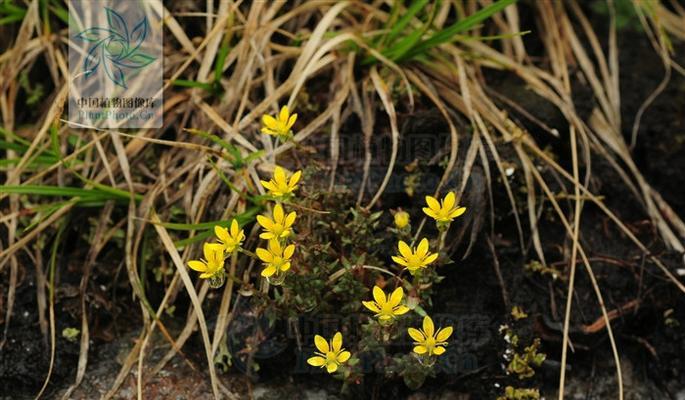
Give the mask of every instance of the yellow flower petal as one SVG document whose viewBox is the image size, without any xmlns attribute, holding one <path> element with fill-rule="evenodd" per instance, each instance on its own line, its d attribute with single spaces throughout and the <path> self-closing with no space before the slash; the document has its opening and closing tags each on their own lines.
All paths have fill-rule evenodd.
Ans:
<svg viewBox="0 0 685 400">
<path fill-rule="evenodd" d="M 273 177 L 274 182 L 278 183 L 276 184 L 286 183 L 286 176 L 285 171 L 282 167 L 278 166 L 276 166 L 274 170 Z"/>
<path fill-rule="evenodd" d="M 287 217 L 285 219 L 285 227 L 287 228 L 291 227 L 294 223 L 297 215 L 295 211 L 289 213 Z"/>
<path fill-rule="evenodd" d="M 207 266 L 208 270 L 215 270 L 223 266 L 224 247 L 222 244 L 214 243 L 205 243 L 203 247 L 203 251 L 207 262 Z"/>
<path fill-rule="evenodd" d="M 256 217 L 258 224 L 264 228 L 266 230 L 273 230 L 274 224 L 272 220 L 265 216 L 261 215 L 257 215 Z"/>
<path fill-rule="evenodd" d="M 328 373 L 332 373 L 336 372 L 338 368 L 338 364 L 335 362 L 331 361 L 326 364 L 326 368 Z"/>
<path fill-rule="evenodd" d="M 385 294 L 380 287 L 376 286 L 374 286 L 372 291 L 373 297 L 377 304 L 378 304 L 382 307 L 386 302 L 386 298 Z"/>
<path fill-rule="evenodd" d="M 402 305 L 401 305 L 394 309 L 393 314 L 396 315 L 402 315 L 406 313 L 411 310 L 406 306 Z"/>
<path fill-rule="evenodd" d="M 287 106 L 287 105 L 282 106 L 282 107 L 278 116 L 278 119 L 280 122 L 287 123 L 289 116 L 289 110 Z"/>
<path fill-rule="evenodd" d="M 272 262 L 274 258 L 272 254 L 268 250 L 261 248 L 257 248 L 255 251 L 260 260 L 267 263 Z"/>
<path fill-rule="evenodd" d="M 332 339 L 331 346 L 333 352 L 337 352 L 341 350 L 342 346 L 342 339 L 343 341 L 342 335 L 340 332 L 336 332 Z"/>
<path fill-rule="evenodd" d="M 277 255 L 281 255 L 282 253 L 282 249 L 278 240 L 274 239 L 270 239 L 268 243 L 268 249 L 272 254 Z"/>
<path fill-rule="evenodd" d="M 456 194 L 453 192 L 449 192 L 445 197 L 443 201 L 443 209 L 447 210 L 451 210 L 454 206 L 456 203 Z"/>
<path fill-rule="evenodd" d="M 279 204 L 277 203 L 274 208 L 273 211 L 273 220 L 277 223 L 281 223 L 284 219 L 284 212 L 283 207 Z"/>
<path fill-rule="evenodd" d="M 398 264 L 403 266 L 406 267 L 408 266 L 408 263 L 402 258 L 396 256 L 392 256 L 393 261 Z"/>
<path fill-rule="evenodd" d="M 440 355 L 444 353 L 446 349 L 444 347 L 440 346 L 436 346 L 433 350 L 433 354 L 438 355 Z"/>
<path fill-rule="evenodd" d="M 398 249 L 401 255 L 406 259 L 411 257 L 412 255 L 412 251 L 408 244 L 401 240 L 398 243 Z"/>
<path fill-rule="evenodd" d="M 429 246 L 429 242 L 427 238 L 423 238 L 420 242 L 417 248 L 416 253 L 419 257 L 420 258 L 424 257 L 428 252 Z"/>
<path fill-rule="evenodd" d="M 436 211 L 441 209 L 441 207 L 439 201 L 435 198 L 431 196 L 426 196 L 425 199 L 427 204 L 430 209 Z"/>
<path fill-rule="evenodd" d="M 227 229 L 218 225 L 214 227 L 214 231 L 215 235 L 220 241 L 225 242 L 229 241 L 230 237 Z"/>
<path fill-rule="evenodd" d="M 351 353 L 348 351 L 343 351 L 337 356 L 337 360 L 339 363 L 343 363 L 347 361 L 351 357 Z"/>
<path fill-rule="evenodd" d="M 264 188 L 270 191 L 276 191 L 277 189 L 275 185 L 272 182 L 268 181 L 260 180 L 261 183 Z"/>
<path fill-rule="evenodd" d="M 421 354 L 425 354 L 427 352 L 427 348 L 425 346 L 421 345 L 418 345 L 413 348 L 413 350 L 414 352 L 421 355 Z"/>
<path fill-rule="evenodd" d="M 307 361 L 308 364 L 316 367 L 320 367 L 324 365 L 326 363 L 326 359 L 322 357 L 318 356 L 312 356 L 314 357 L 310 357 Z"/>
<path fill-rule="evenodd" d="M 301 177 L 302 173 L 302 171 L 296 171 L 290 178 L 288 185 L 288 186 L 293 187 L 298 183 Z"/>
<path fill-rule="evenodd" d="M 289 131 L 292 128 L 295 123 L 297 119 L 297 115 L 296 113 L 292 115 L 288 119 L 286 127 Z"/>
<path fill-rule="evenodd" d="M 211 245 L 211 243 L 204 243 L 203 246 L 203 253 L 205 260 L 209 261 L 211 259 L 213 255 L 213 251 Z"/>
<path fill-rule="evenodd" d="M 423 320 L 423 331 L 427 337 L 432 337 L 434 333 L 434 325 L 432 320 L 429 316 L 425 316 Z"/>
<path fill-rule="evenodd" d="M 453 332 L 453 328 L 451 327 L 446 327 L 439 330 L 438 331 L 436 337 L 436 341 L 439 342 L 444 342 L 451 336 Z"/>
<path fill-rule="evenodd" d="M 232 236 L 237 238 L 239 235 L 240 231 L 240 227 L 238 221 L 235 219 L 233 219 L 231 223 L 230 229 L 231 235 Z"/>
<path fill-rule="evenodd" d="M 283 272 L 284 272 L 288 271 L 291 267 L 291 263 L 289 262 L 285 262 L 280 266 L 280 270 Z"/>
<path fill-rule="evenodd" d="M 466 207 L 459 207 L 451 212 L 449 216 L 451 219 L 456 218 L 460 216 L 466 211 Z"/>
<path fill-rule="evenodd" d="M 207 271 L 207 267 L 205 263 L 201 261 L 195 260 L 191 260 L 193 261 L 188 261 L 188 266 L 192 269 L 199 272 L 203 272 Z"/>
<path fill-rule="evenodd" d="M 362 303 L 366 308 L 375 313 L 379 313 L 381 310 L 375 302 L 371 301 L 362 301 Z"/>
<path fill-rule="evenodd" d="M 293 244 L 291 244 L 287 246 L 283 252 L 283 258 L 288 259 L 289 259 L 293 256 L 295 249 L 295 245 Z"/>
<path fill-rule="evenodd" d="M 315 335 L 314 340 L 315 345 L 316 347 L 319 351 L 320 352 L 324 354 L 328 353 L 330 351 L 328 343 L 323 337 L 319 335 Z"/>
<path fill-rule="evenodd" d="M 278 126 L 278 122 L 277 121 L 273 116 L 267 115 L 263 115 L 262 118 L 262 123 L 268 128 L 272 130 L 277 130 Z"/>
<path fill-rule="evenodd" d="M 262 270 L 261 275 L 261 276 L 265 277 L 269 277 L 275 274 L 276 272 L 276 268 L 272 265 L 270 265 L 268 266 Z"/>
<path fill-rule="evenodd" d="M 400 304 L 401 301 L 403 297 L 403 288 L 401 287 L 397 287 L 392 293 L 388 301 L 390 303 L 391 307 L 395 307 Z"/>
<path fill-rule="evenodd" d="M 428 265 L 435 261 L 438 258 L 439 254 L 435 253 L 433 253 L 425 258 L 424 263 L 426 265 Z"/>
<path fill-rule="evenodd" d="M 421 342 L 425 341 L 425 337 L 418 329 L 412 328 L 408 328 L 408 333 L 411 338 L 417 342 Z"/>
<path fill-rule="evenodd" d="M 424 213 L 430 217 L 436 219 L 440 217 L 431 209 L 426 207 L 425 207 L 423 209 Z"/>
</svg>

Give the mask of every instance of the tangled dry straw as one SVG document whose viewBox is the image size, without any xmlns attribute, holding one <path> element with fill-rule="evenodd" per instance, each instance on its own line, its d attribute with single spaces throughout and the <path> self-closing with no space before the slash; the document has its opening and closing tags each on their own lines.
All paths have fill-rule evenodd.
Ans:
<svg viewBox="0 0 685 400">
<path fill-rule="evenodd" d="M 600 208 L 633 243 L 684 293 L 685 287 L 589 188 L 593 156 L 603 157 L 642 206 L 666 244 L 672 249 L 684 251 L 685 224 L 644 178 L 631 157 L 631 146 L 639 137 L 640 118 L 654 97 L 647 98 L 635 121 L 620 120 L 619 71 L 615 16 L 611 11 L 606 51 L 576 0 L 530 2 L 526 11 L 535 13 L 538 35 L 543 45 L 546 63 L 528 54 L 520 26 L 521 5 L 509 5 L 483 25 L 480 21 L 433 47 L 414 48 L 416 55 L 391 53 L 373 38 L 387 37 L 387 21 L 397 21 L 389 1 L 239 2 L 220 0 L 216 9 L 209 0 L 206 10 L 164 10 L 165 48 L 165 82 L 164 129 L 128 132 L 73 126 L 62 118 L 68 91 L 66 53 L 71 40 L 62 26 L 46 24 L 39 12 L 39 1 L 29 1 L 26 14 L 15 32 L 0 31 L 3 41 L 8 43 L 0 57 L 0 112 L 4 130 L 7 142 L 22 144 L 21 150 L 7 149 L 6 189 L 1 190 L 3 235 L 0 250 L 0 270 L 10 268 L 5 318 L 5 334 L 11 320 L 20 256 L 36 257 L 44 238 L 59 238 L 70 212 L 87 198 L 87 193 L 76 191 L 42 211 L 24 207 L 20 186 L 35 194 L 36 187 L 77 187 L 109 193 L 83 266 L 81 286 L 81 354 L 72 390 L 84 379 L 89 351 L 88 311 L 84 291 L 99 254 L 118 228 L 125 229 L 125 268 L 144 322 L 139 337 L 106 397 L 111 399 L 133 367 L 137 368 L 139 398 L 145 378 L 155 374 L 182 348 L 197 325 L 201 330 L 214 396 L 236 397 L 218 381 L 212 360 L 233 314 L 229 312 L 235 289 L 233 278 L 224 287 L 215 331 L 209 331 L 202 306 L 209 290 L 206 281 L 197 290 L 184 265 L 196 248 L 175 243 L 165 222 L 172 207 L 181 207 L 191 225 L 212 219 L 206 213 L 219 192 L 229 197 L 221 219 L 246 212 L 241 193 L 248 184 L 263 192 L 258 177 L 273 170 L 275 157 L 292 149 L 293 141 L 274 145 L 258 133 L 261 114 L 277 114 L 279 105 L 294 107 L 310 81 L 323 77 L 329 79 L 327 99 L 319 115 L 309 121 L 301 118 L 294 141 L 304 145 L 314 136 L 325 136 L 329 139 L 330 186 L 335 185 L 340 152 L 340 128 L 352 115 L 360 119 L 365 144 L 376 134 L 374 109 L 383 109 L 391 126 L 392 152 L 384 177 L 377 187 L 369 187 L 370 154 L 367 149 L 358 204 L 371 209 L 383 193 L 395 168 L 400 132 L 392 91 L 407 90 L 410 106 L 419 96 L 436 106 L 450 129 L 449 159 L 436 195 L 459 164 L 459 196 L 466 187 L 475 164 L 481 164 L 492 193 L 499 177 L 513 210 L 518 210 L 517 199 L 506 178 L 504 160 L 495 144 L 506 142 L 522 167 L 527 191 L 525 221 L 514 212 L 522 251 L 529 240 L 542 263 L 546 260 L 538 227 L 541 192 L 570 237 L 570 274 L 567 293 L 573 293 L 577 258 L 592 279 L 615 357 L 618 387 L 622 388 L 619 352 L 613 337 L 609 318 L 588 257 L 578 239 L 582 212 L 589 202 Z M 569 125 L 553 129 L 543 126 L 547 134 L 569 143 L 573 167 L 565 169 L 537 145 L 539 140 L 514 121 L 488 88 L 482 70 L 495 69 L 515 76 L 562 113 Z M 670 74 L 685 71 L 670 58 L 668 35 L 685 39 L 685 10 L 671 11 L 657 2 L 638 2 L 635 6 L 646 34 L 662 59 L 668 81 Z M 143 233 L 151 224 L 176 268 L 167 292 L 156 309 L 149 304 L 138 274 Z M 491 0 L 431 3 L 432 26 L 426 27 L 416 14 L 406 21 L 404 34 L 417 31 L 421 38 L 446 29 L 457 16 L 468 16 L 494 4 Z M 17 100 L 21 72 L 43 62 L 48 68 L 44 84 L 50 90 L 39 104 L 41 117 L 29 125 L 17 120 L 23 111 Z M 36 262 L 41 325 L 55 352 L 54 291 L 50 290 L 49 272 Z M 164 324 L 163 311 L 184 289 L 194 305 L 180 334 L 172 338 Z M 237 148 L 242 156 L 264 150 L 242 171 L 221 158 L 210 161 L 222 148 L 196 132 L 212 132 Z M 573 101 L 572 80 L 582 78 L 590 86 L 595 107 L 589 118 L 581 118 Z M 160 330 L 172 348 L 153 369 L 144 370 L 144 359 L 153 331 Z M 75 135 L 83 145 L 42 168 L 31 168 L 37 156 L 53 148 L 64 149 L 69 135 Z M 562 205 L 538 168 L 540 164 L 557 174 L 573 206 Z M 572 303 L 570 294 L 566 306 L 562 365 L 565 361 Z M 470 132 L 458 130 L 453 111 L 465 116 L 474 129 Z M 204 36 L 190 37 L 184 27 L 189 21 L 204 26 Z M 156 170 L 148 170 L 144 161 L 150 147 L 159 155 Z M 114 203 L 128 207 L 127 217 L 111 221 Z M 634 124 L 632 142 L 626 142 L 621 133 L 624 124 Z M 23 215 L 36 215 L 36 221 L 28 228 L 19 223 Z M 468 143 L 465 159 L 457 163 L 458 148 L 464 142 Z M 201 83 L 190 88 L 173 84 L 181 80 Z M 222 182 L 226 178 L 237 185 L 229 194 Z M 238 266 L 233 259 L 228 275 L 233 276 Z M 206 87 L 217 87 L 222 95 L 212 95 Z M 187 231 L 189 239 L 199 232 L 194 228 Z M 560 387 L 564 385 L 565 370 L 562 366 Z M 490 206 L 490 221 L 494 224 L 494 208 Z M 58 239 L 52 253 L 60 251 Z M 239 172 L 245 179 L 231 179 Z M 257 229 L 246 234 L 254 239 Z M 83 164 L 70 162 L 83 157 Z"/>
</svg>

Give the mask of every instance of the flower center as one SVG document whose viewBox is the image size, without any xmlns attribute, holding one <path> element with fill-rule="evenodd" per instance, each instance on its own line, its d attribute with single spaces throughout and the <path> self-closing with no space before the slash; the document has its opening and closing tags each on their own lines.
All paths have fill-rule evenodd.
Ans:
<svg viewBox="0 0 685 400">
<path fill-rule="evenodd" d="M 326 353 L 326 362 L 328 363 L 332 362 L 338 364 L 337 360 L 337 356 L 335 352 L 330 351 Z"/>
<path fill-rule="evenodd" d="M 415 269 L 419 268 L 423 266 L 423 260 L 422 258 L 417 256 L 418 255 L 413 255 L 409 257 L 407 261 L 410 269 Z"/>
<path fill-rule="evenodd" d="M 273 231 L 274 235 L 279 237 L 284 233 L 286 229 L 284 225 L 281 223 L 275 223 L 273 227 Z"/>
<path fill-rule="evenodd" d="M 285 263 L 285 260 L 283 258 L 279 256 L 275 256 L 273 261 L 272 263 L 274 267 L 280 270 L 281 266 Z"/>
<path fill-rule="evenodd" d="M 385 316 L 390 317 L 394 317 L 393 308 L 389 302 L 387 302 L 382 305 L 380 313 L 379 313 L 381 317 Z"/>
<path fill-rule="evenodd" d="M 424 344 L 430 354 L 432 354 L 434 348 L 436 344 L 435 338 L 433 337 L 428 337 L 425 342 Z"/>
</svg>

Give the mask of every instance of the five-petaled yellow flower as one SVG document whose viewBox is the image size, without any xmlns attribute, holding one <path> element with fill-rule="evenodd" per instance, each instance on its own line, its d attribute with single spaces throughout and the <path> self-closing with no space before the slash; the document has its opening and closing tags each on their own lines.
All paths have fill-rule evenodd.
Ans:
<svg viewBox="0 0 685 400">
<path fill-rule="evenodd" d="M 267 181 L 261 180 L 262 185 L 269 191 L 269 194 L 275 197 L 281 197 L 289 195 L 297 188 L 297 183 L 301 176 L 302 171 L 297 171 L 288 178 L 284 169 L 276 165 L 271 181 Z"/>
<path fill-rule="evenodd" d="M 288 271 L 291 266 L 290 260 L 294 253 L 295 249 L 295 245 L 291 244 L 283 248 L 277 239 L 270 239 L 268 243 L 267 249 L 261 248 L 256 248 L 256 254 L 264 263 L 265 269 L 260 273 L 264 277 L 270 277 L 277 273 L 282 273 Z"/>
<path fill-rule="evenodd" d="M 413 350 L 416 354 L 429 356 L 436 355 L 442 355 L 445 351 L 446 341 L 451 335 L 453 331 L 453 327 L 446 327 L 435 331 L 434 325 L 432 319 L 428 316 L 424 316 L 422 329 L 408 328 L 408 333 L 415 342 L 415 346 Z"/>
<path fill-rule="evenodd" d="M 262 116 L 262 124 L 261 133 L 283 138 L 288 138 L 292 133 L 291 129 L 296 121 L 297 119 L 297 114 L 290 114 L 288 107 L 284 105 L 276 117 L 266 114 Z"/>
<path fill-rule="evenodd" d="M 202 260 L 192 260 L 188 262 L 188 266 L 192 269 L 201 273 L 200 278 L 205 279 L 211 278 L 215 275 L 223 271 L 224 263 L 224 245 L 216 243 L 205 243 L 203 247 L 204 259 Z"/>
<path fill-rule="evenodd" d="M 424 213 L 436 220 L 439 223 L 448 223 L 463 214 L 467 208 L 456 205 L 456 194 L 453 192 L 449 192 L 440 202 L 435 198 L 427 195 L 425 199 L 428 206 L 423 208 Z"/>
<path fill-rule="evenodd" d="M 363 301 L 362 303 L 365 307 L 374 312 L 376 317 L 382 322 L 390 322 L 397 316 L 407 313 L 409 308 L 400 304 L 403 297 L 403 290 L 400 286 L 396 289 L 387 297 L 380 287 L 374 285 L 373 290 L 373 295 L 374 301 Z"/>
<path fill-rule="evenodd" d="M 245 237 L 244 231 L 239 227 L 238 221 L 234 219 L 231 224 L 230 231 L 226 228 L 219 226 L 215 226 L 214 229 L 215 235 L 220 243 L 224 246 L 224 250 L 226 253 L 228 255 L 234 252 L 241 244 Z"/>
<path fill-rule="evenodd" d="M 407 268 L 412 275 L 418 270 L 425 267 L 433 262 L 438 258 L 438 253 L 429 253 L 429 243 L 427 238 L 423 238 L 414 250 L 405 242 L 401 240 L 398 243 L 398 249 L 401 256 L 392 256 L 392 259 L 398 264 Z"/>
<path fill-rule="evenodd" d="M 408 225 L 410 221 L 410 217 L 408 213 L 405 211 L 399 210 L 401 211 L 397 211 L 394 215 L 394 222 L 395 226 L 399 229 L 403 229 L 404 228 Z"/>
<path fill-rule="evenodd" d="M 308 364 L 317 367 L 326 367 L 327 373 L 332 373 L 336 372 L 339 366 L 347 361 L 351 357 L 351 353 L 342 349 L 342 334 L 337 332 L 329 344 L 322 336 L 315 335 L 314 342 L 318 352 L 314 352 L 315 356 L 311 357 L 307 360 Z"/>
<path fill-rule="evenodd" d="M 291 212 L 286 216 L 282 206 L 278 203 L 274 206 L 273 213 L 273 218 L 269 218 L 263 215 L 259 215 L 256 217 L 259 224 L 266 230 L 260 234 L 260 238 L 269 240 L 270 239 L 279 239 L 288 237 L 292 232 L 291 228 L 296 218 L 296 212 Z"/>
</svg>

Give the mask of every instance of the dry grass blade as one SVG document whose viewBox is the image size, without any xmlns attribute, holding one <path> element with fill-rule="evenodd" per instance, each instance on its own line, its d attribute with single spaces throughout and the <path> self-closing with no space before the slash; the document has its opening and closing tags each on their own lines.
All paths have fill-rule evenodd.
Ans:
<svg viewBox="0 0 685 400">
<path fill-rule="evenodd" d="M 390 97 L 390 92 L 386 83 L 379 75 L 376 67 L 371 67 L 370 77 L 373 84 L 389 117 L 392 141 L 391 155 L 385 175 L 375 195 L 365 208 L 368 210 L 378 201 L 389 181 L 393 171 L 397 156 L 399 141 L 399 132 L 397 124 L 397 115 L 392 101 Z"/>
<path fill-rule="evenodd" d="M 193 305 L 199 324 L 206 353 L 213 394 L 215 399 L 219 399 L 218 383 L 213 360 L 212 349 L 206 322 L 200 301 L 191 280 L 179 255 L 172 241 L 165 228 L 161 225 L 161 221 L 156 213 L 152 212 L 150 220 L 155 224 L 155 228 L 164 246 L 171 257 L 174 264 L 181 278 Z"/>
<path fill-rule="evenodd" d="M 573 246 L 581 257 L 589 277 L 605 322 L 615 363 L 617 378 L 619 399 L 623 399 L 623 381 L 619 354 L 611 326 L 611 321 L 607 312 L 601 291 L 597 282 L 586 254 L 579 242 L 578 238 L 574 237 L 575 233 L 574 229 L 569 223 L 567 219 L 551 191 L 540 174 L 534 166 L 531 160 L 525 155 L 520 146 L 518 150 L 522 161 L 531 165 L 530 169 L 551 203 L 565 228 L 566 231 L 573 241 Z M 562 372 L 560 379 L 559 399 L 564 399 L 564 382 L 565 372 Z M 564 335 L 568 341 L 568 323 L 565 316 Z M 572 288 L 569 286 L 569 298 L 573 298 Z M 580 183 L 576 181 L 576 189 L 581 190 Z M 579 195 L 576 198 L 576 207 L 579 208 Z M 567 310 L 570 314 L 570 305 Z M 565 347 L 561 350 L 565 353 Z"/>
<path fill-rule="evenodd" d="M 648 249 L 604 203 L 600 198 L 595 195 L 579 182 L 575 181 L 573 177 L 533 143 L 529 141 L 524 141 L 528 149 L 535 153 L 536 156 L 542 159 L 562 176 L 573 184 L 578 186 L 583 195 L 587 197 L 604 212 L 629 239 L 670 279 L 684 294 L 685 292 L 685 285 L 656 257 Z"/>
</svg>

